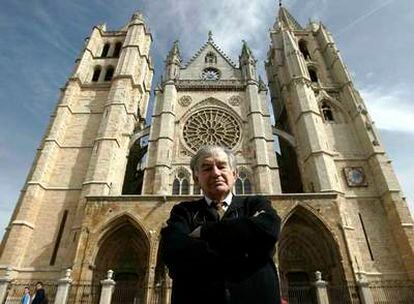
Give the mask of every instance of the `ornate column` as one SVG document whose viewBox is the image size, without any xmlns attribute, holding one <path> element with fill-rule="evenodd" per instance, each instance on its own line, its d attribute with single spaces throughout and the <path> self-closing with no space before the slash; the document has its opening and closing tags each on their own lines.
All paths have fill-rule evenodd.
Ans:
<svg viewBox="0 0 414 304">
<path fill-rule="evenodd" d="M 358 277 L 357 282 L 359 293 L 362 304 L 374 304 L 374 300 L 369 286 L 369 283 L 364 273 L 358 273 Z"/>
<path fill-rule="evenodd" d="M 0 278 L 0 303 L 4 303 L 6 299 L 8 287 L 12 279 L 11 276 L 12 269 L 8 268 L 7 269 L 5 275 L 5 276 Z"/>
<path fill-rule="evenodd" d="M 113 271 L 112 270 L 108 270 L 106 279 L 101 281 L 102 288 L 100 297 L 99 304 L 110 304 L 111 302 L 113 292 L 116 284 L 114 280 L 112 279 L 113 275 Z"/>
<path fill-rule="evenodd" d="M 72 271 L 72 269 L 68 268 L 65 272 L 65 276 L 58 281 L 58 287 L 57 292 L 55 298 L 55 303 L 63 304 L 67 304 L 69 292 L 72 281 L 71 277 Z"/>
<path fill-rule="evenodd" d="M 329 304 L 329 300 L 327 292 L 327 282 L 323 280 L 322 279 L 322 274 L 320 271 L 316 271 L 315 274 L 316 279 L 315 284 L 317 300 L 318 304 Z"/>
</svg>

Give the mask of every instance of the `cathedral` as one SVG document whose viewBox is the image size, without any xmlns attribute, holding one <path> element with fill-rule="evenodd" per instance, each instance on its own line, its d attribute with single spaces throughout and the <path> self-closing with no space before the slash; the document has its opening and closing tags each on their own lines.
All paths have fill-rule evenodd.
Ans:
<svg viewBox="0 0 414 304">
<path fill-rule="evenodd" d="M 191 60 L 183 61 L 178 40 L 166 56 L 164 73 L 160 82 L 152 86 L 153 64 L 150 56 L 152 37 L 141 13 L 135 13 L 125 27 L 110 32 L 103 24 L 93 28 L 61 93 L 0 247 L 0 303 L 16 303 L 25 285 L 33 286 L 38 280 L 44 282 L 50 303 L 170 303 L 171 278 L 159 255 L 160 230 L 169 216 L 170 209 L 179 201 L 196 199 L 203 193 L 193 181 L 189 164 L 192 156 L 204 144 L 224 145 L 234 152 L 238 165 L 238 177 L 233 191 L 237 195 L 261 194 L 268 198 L 282 219 L 282 226 L 274 257 L 279 273 L 283 297 L 293 303 L 414 303 L 414 231 L 413 220 L 390 162 L 366 107 L 354 84 L 329 31 L 321 22 L 311 22 L 303 28 L 284 6 L 280 6 L 270 33 L 270 46 L 265 64 L 267 84 L 257 72 L 258 63 L 247 42 L 242 42 L 237 63 L 228 57 L 210 33 Z M 155 93 L 154 104 L 150 105 L 151 86 Z M 144 120 L 150 108 L 152 112 L 151 121 Z"/>
</svg>

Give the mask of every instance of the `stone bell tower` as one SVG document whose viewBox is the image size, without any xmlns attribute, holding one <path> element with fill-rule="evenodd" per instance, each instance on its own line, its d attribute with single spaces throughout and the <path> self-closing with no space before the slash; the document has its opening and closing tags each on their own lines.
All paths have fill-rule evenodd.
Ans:
<svg viewBox="0 0 414 304">
<path fill-rule="evenodd" d="M 166 58 L 164 78 L 156 90 L 156 100 L 148 147 L 148 160 L 144 180 L 143 194 L 197 194 L 201 191 L 193 185 L 189 165 L 191 156 L 204 144 L 217 144 L 226 146 L 235 152 L 239 165 L 240 176 L 236 184 L 236 193 L 280 193 L 280 185 L 277 164 L 273 148 L 272 130 L 266 100 L 267 89 L 256 73 L 256 61 L 246 42 L 243 43 L 238 67 L 233 63 L 228 56 L 223 53 L 214 41 L 211 32 L 207 41 L 187 64 L 183 64 L 177 40 Z"/>
<path fill-rule="evenodd" d="M 142 14 L 136 12 L 124 27 L 116 31 L 107 31 L 105 25 L 94 27 L 76 63 L 74 71 L 61 91 L 61 95 L 37 154 L 2 243 L 0 265 L 5 265 L 14 271 L 13 277 L 55 278 L 62 268 L 72 267 L 76 271 L 78 250 L 77 245 L 82 233 L 81 228 L 85 206 L 85 197 L 89 195 L 113 196 L 121 194 L 122 184 L 129 148 L 130 138 L 146 115 L 153 72 L 149 51 L 152 39 L 144 22 Z"/>
<path fill-rule="evenodd" d="M 280 7 L 277 20 L 270 33 L 271 41 L 266 67 L 276 123 L 276 128 L 280 136 L 281 155 L 279 159 L 282 171 L 282 189 L 286 192 L 294 188 L 295 179 L 301 181 L 304 192 L 337 192 L 340 198 L 338 206 L 351 255 L 355 272 L 380 273 L 385 276 L 398 273 L 402 277 L 414 277 L 414 245 L 413 224 L 411 216 L 397 180 L 374 125 L 342 59 L 331 35 L 322 23 L 311 22 L 306 28 L 302 27 L 284 7 Z M 396 248 L 398 254 L 389 252 L 385 247 Z"/>
</svg>

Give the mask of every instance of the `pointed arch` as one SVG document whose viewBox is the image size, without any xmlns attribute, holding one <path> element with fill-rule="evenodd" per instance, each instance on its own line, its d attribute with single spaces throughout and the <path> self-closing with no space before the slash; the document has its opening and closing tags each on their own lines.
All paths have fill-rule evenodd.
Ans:
<svg viewBox="0 0 414 304">
<path fill-rule="evenodd" d="M 235 193 L 244 195 L 245 194 L 251 194 L 253 193 L 252 186 L 252 175 L 251 171 L 244 167 L 240 167 L 237 171 L 238 171 L 238 176 L 236 180 L 235 187 Z"/>
<path fill-rule="evenodd" d="M 211 51 L 207 53 L 205 57 L 205 63 L 208 64 L 217 64 L 217 56 Z"/>
<path fill-rule="evenodd" d="M 185 117 L 186 118 L 192 113 L 206 107 L 217 107 L 223 109 L 227 111 L 234 116 L 239 117 L 239 116 L 235 110 L 225 102 L 219 99 L 213 97 L 209 97 L 202 100 L 197 103 L 193 107 L 189 109 L 184 113 L 182 117 L 184 118 Z"/>
<path fill-rule="evenodd" d="M 300 284 L 308 286 L 314 279 L 314 272 L 321 271 L 324 279 L 330 283 L 338 285 L 345 280 L 344 271 L 342 267 L 342 257 L 337 238 L 334 233 L 333 230 L 321 216 L 311 208 L 303 203 L 299 203 L 286 215 L 282 222 L 282 227 L 277 252 L 283 293 L 286 294 L 290 287 Z"/>
<path fill-rule="evenodd" d="M 120 54 L 122 48 L 122 44 L 123 46 L 122 42 L 117 42 L 115 45 L 114 51 L 113 54 L 112 58 L 113 57 L 117 58 L 121 55 Z"/>
<path fill-rule="evenodd" d="M 127 161 L 123 183 L 122 194 L 141 194 L 142 191 L 144 174 L 145 167 L 148 149 L 148 142 L 145 136 L 147 136 L 145 132 L 141 132 L 135 138 L 135 133 L 131 140 L 132 144 L 129 148 L 129 152 L 127 156 Z"/>
<path fill-rule="evenodd" d="M 187 169 L 183 167 L 180 167 L 175 170 L 174 171 L 172 175 L 172 194 L 175 195 L 186 195 L 190 194 L 190 188 L 191 174 L 188 169 Z"/>
<path fill-rule="evenodd" d="M 101 71 L 102 70 L 101 66 L 98 65 L 94 67 L 93 75 L 91 81 L 94 82 L 98 82 L 100 77 Z"/>
<path fill-rule="evenodd" d="M 300 51 L 305 59 L 306 60 L 311 60 L 311 57 L 308 48 L 308 44 L 306 40 L 302 39 L 300 39 L 298 43 L 298 46 Z"/>
<path fill-rule="evenodd" d="M 321 107 L 322 117 L 323 117 L 325 122 L 335 122 L 335 119 L 332 108 L 331 107 L 327 102 L 323 101 L 320 106 Z"/>
<path fill-rule="evenodd" d="M 99 282 L 104 276 L 108 269 L 114 270 L 114 280 L 116 281 L 115 294 L 113 303 L 125 303 L 140 302 L 144 300 L 146 296 L 146 289 L 142 288 L 147 284 L 149 272 L 148 271 L 151 245 L 149 235 L 145 228 L 138 219 L 128 212 L 124 212 L 114 216 L 99 228 L 95 230 L 98 235 L 97 242 L 93 258 L 94 264 L 92 282 Z"/>
<path fill-rule="evenodd" d="M 342 103 L 328 94 L 325 90 L 321 90 L 318 96 L 317 97 L 317 101 L 320 108 L 321 108 L 322 103 L 324 103 L 324 102 L 332 108 L 334 112 L 334 115 L 336 112 L 339 119 L 339 122 L 344 123 L 352 120 L 346 109 Z"/>
<path fill-rule="evenodd" d="M 310 79 L 312 83 L 318 83 L 319 81 L 317 70 L 316 68 L 312 66 L 308 66 L 308 71 Z"/>
<path fill-rule="evenodd" d="M 112 231 L 118 227 L 127 223 L 131 224 L 133 226 L 141 233 L 145 236 L 147 246 L 150 246 L 150 234 L 147 230 L 142 222 L 133 214 L 127 211 L 117 214 L 115 214 L 107 219 L 98 227 L 93 232 L 99 234 L 97 241 L 98 245 L 103 242 L 108 235 Z"/>
<path fill-rule="evenodd" d="M 105 43 L 102 50 L 101 57 L 107 57 L 109 52 L 110 47 L 110 43 Z"/>
<path fill-rule="evenodd" d="M 106 69 L 105 75 L 104 77 L 104 81 L 111 81 L 113 77 L 114 73 L 114 71 L 115 71 L 113 66 L 108 66 Z"/>
</svg>

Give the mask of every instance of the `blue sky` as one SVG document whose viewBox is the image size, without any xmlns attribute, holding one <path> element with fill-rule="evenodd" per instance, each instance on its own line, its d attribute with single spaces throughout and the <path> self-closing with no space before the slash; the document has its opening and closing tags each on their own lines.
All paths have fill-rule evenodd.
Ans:
<svg viewBox="0 0 414 304">
<path fill-rule="evenodd" d="M 126 23 L 134 11 L 141 10 L 145 15 L 154 39 L 152 54 L 156 69 L 154 84 L 158 81 L 165 57 L 174 40 L 179 39 L 183 57 L 186 62 L 206 40 L 208 31 L 212 29 L 216 43 L 236 62 L 241 49 L 241 39 L 246 40 L 259 60 L 261 71 L 269 43 L 268 29 L 274 24 L 278 1 L 270 0 L 178 0 L 147 0 L 141 1 L 119 0 L 70 0 L 3 0 L 0 15 L 0 33 L 2 38 L 0 48 L 0 157 L 0 238 L 6 227 L 31 164 L 59 95 L 59 88 L 63 87 L 83 44 L 84 38 L 88 37 L 93 26 L 105 22 L 109 30 L 116 30 Z M 334 0 L 290 0 L 283 3 L 302 25 L 307 25 L 309 18 L 322 21 L 332 33 L 340 51 L 366 103 L 372 117 L 380 131 L 381 137 L 412 210 L 414 210 L 414 163 L 411 159 L 414 142 L 414 92 L 412 72 L 414 68 L 414 42 L 411 31 L 414 27 L 414 0 Z"/>
</svg>

